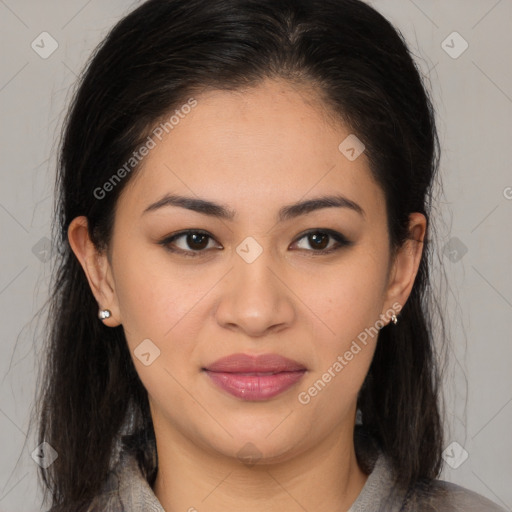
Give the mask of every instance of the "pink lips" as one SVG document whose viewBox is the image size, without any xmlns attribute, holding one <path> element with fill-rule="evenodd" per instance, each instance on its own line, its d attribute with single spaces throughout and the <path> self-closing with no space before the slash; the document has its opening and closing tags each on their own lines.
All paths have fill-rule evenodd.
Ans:
<svg viewBox="0 0 512 512">
<path fill-rule="evenodd" d="M 305 367 L 297 362 L 275 354 L 265 354 L 257 356 L 252 356 L 245 354 L 233 354 L 233 355 L 222 358 L 209 365 L 204 370 L 216 385 L 236 397 L 246 400 L 261 401 L 280 394 L 300 380 L 306 371 Z"/>
</svg>

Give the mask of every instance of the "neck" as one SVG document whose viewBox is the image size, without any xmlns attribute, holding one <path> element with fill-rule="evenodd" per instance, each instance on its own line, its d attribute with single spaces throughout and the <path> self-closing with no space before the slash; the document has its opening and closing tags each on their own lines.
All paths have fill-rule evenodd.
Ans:
<svg viewBox="0 0 512 512">
<path fill-rule="evenodd" d="M 191 511 L 227 512 L 239 510 L 242 503 L 244 511 L 253 512 L 264 510 L 271 512 L 282 512 L 302 510 L 329 511 L 345 511 L 349 509 L 365 484 L 367 477 L 357 463 L 353 440 L 353 427 L 343 432 L 330 435 L 322 444 L 280 462 L 274 463 L 260 459 L 255 465 L 245 464 L 236 458 L 222 455 L 197 446 L 184 436 L 174 431 L 163 431 L 155 426 L 159 467 L 153 490 L 166 512 Z"/>
</svg>

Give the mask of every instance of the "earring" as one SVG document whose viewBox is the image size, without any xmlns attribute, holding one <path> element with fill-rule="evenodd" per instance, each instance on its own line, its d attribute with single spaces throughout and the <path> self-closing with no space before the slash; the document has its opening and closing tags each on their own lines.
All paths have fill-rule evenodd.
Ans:
<svg viewBox="0 0 512 512">
<path fill-rule="evenodd" d="M 111 315 L 111 311 L 107 309 L 102 310 L 100 309 L 98 314 L 98 318 L 101 320 L 103 320 L 110 317 Z"/>
<path fill-rule="evenodd" d="M 396 325 L 398 323 L 398 319 L 396 315 L 394 313 L 391 318 L 391 321 L 394 322 L 392 323 Z"/>
</svg>

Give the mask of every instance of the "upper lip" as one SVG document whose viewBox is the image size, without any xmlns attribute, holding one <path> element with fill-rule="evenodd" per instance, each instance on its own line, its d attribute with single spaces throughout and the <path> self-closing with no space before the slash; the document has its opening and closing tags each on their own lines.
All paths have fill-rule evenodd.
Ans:
<svg viewBox="0 0 512 512">
<path fill-rule="evenodd" d="M 275 373 L 289 371 L 296 371 L 307 370 L 303 365 L 295 361 L 276 354 L 268 353 L 269 354 L 253 355 L 239 353 L 220 358 L 203 369 L 214 372 L 238 373 L 253 372 L 257 372 L 266 373 L 271 372 Z"/>
</svg>

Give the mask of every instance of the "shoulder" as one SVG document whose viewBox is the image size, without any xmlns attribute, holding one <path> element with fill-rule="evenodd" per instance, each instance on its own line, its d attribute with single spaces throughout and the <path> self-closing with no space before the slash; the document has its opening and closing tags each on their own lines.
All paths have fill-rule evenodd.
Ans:
<svg viewBox="0 0 512 512">
<path fill-rule="evenodd" d="M 440 480 L 434 480 L 427 483 L 425 482 L 418 483 L 409 490 L 405 497 L 403 506 L 401 510 L 404 512 L 472 512 L 506 512 L 505 509 L 479 494 L 463 487 L 455 484 Z"/>
<path fill-rule="evenodd" d="M 51 508 L 46 512 L 67 512 L 71 510 L 74 512 L 125 512 L 125 508 L 122 503 L 120 497 L 121 477 L 123 466 L 119 464 L 109 471 L 107 479 L 104 481 L 100 491 L 91 498 L 85 499 L 79 502 L 68 503 Z"/>
<path fill-rule="evenodd" d="M 360 494 L 351 508 L 350 512 L 417 512 L 508 512 L 492 501 L 477 493 L 456 484 L 437 479 L 416 481 L 408 489 L 396 485 L 395 473 L 391 462 L 388 458 L 379 448 L 371 437 L 360 428 L 355 432 L 356 452 L 364 470 L 369 475 L 367 481 Z"/>
<path fill-rule="evenodd" d="M 103 487 L 101 493 L 97 495 L 85 512 L 165 512 L 145 477 L 142 472 L 136 457 L 131 451 L 122 451 L 119 456 L 118 462 L 113 469 Z"/>
<path fill-rule="evenodd" d="M 66 505 L 54 506 L 46 512 L 65 512 L 72 510 L 75 512 L 125 512 L 125 509 L 120 500 L 119 485 L 118 475 L 115 471 L 111 471 L 100 492 L 91 499 L 87 499 L 80 502 L 68 503 Z"/>
<path fill-rule="evenodd" d="M 477 493 L 458 485 L 441 480 L 420 480 L 415 482 L 408 488 L 397 485 L 391 461 L 383 453 L 379 453 L 369 473 L 367 481 L 358 497 L 351 507 L 349 512 L 503 512 L 507 511 L 490 500 Z"/>
</svg>

